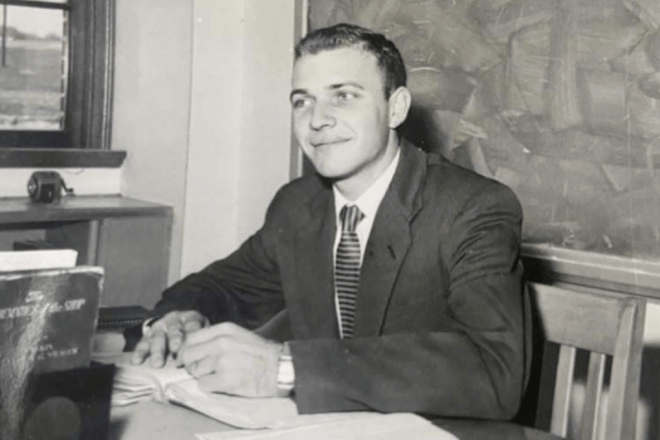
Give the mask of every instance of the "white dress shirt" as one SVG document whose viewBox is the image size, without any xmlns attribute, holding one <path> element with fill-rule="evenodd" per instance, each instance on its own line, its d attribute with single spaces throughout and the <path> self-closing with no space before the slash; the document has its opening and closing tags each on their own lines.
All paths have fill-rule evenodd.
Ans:
<svg viewBox="0 0 660 440">
<path fill-rule="evenodd" d="M 360 245 L 360 265 L 364 258 L 366 247 L 378 208 L 391 182 L 397 167 L 400 155 L 400 150 L 399 149 L 391 163 L 382 175 L 355 201 L 350 201 L 340 193 L 336 186 L 333 186 L 333 191 L 335 204 L 336 226 L 337 224 L 333 252 L 333 261 L 335 261 L 337 248 L 341 237 L 341 227 L 340 212 L 344 205 L 357 205 L 364 216 L 357 226 L 356 231 Z M 335 304 L 338 321 L 341 324 L 341 319 L 337 293 L 335 289 Z M 339 325 L 340 334 L 343 339 L 341 325 Z"/>
</svg>

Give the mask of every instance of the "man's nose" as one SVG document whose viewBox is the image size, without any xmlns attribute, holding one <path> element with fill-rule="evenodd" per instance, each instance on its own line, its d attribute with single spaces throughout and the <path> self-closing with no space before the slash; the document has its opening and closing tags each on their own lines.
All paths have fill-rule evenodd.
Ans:
<svg viewBox="0 0 660 440">
<path fill-rule="evenodd" d="M 317 102 L 312 111 L 312 116 L 310 121 L 310 125 L 312 129 L 319 130 L 323 128 L 334 126 L 336 122 L 335 116 L 330 105 L 325 103 Z"/>
</svg>

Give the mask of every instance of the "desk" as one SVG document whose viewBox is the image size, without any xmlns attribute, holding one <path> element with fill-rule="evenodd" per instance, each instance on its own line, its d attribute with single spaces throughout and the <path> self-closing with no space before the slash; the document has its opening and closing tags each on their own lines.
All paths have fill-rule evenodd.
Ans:
<svg viewBox="0 0 660 440">
<path fill-rule="evenodd" d="M 226 425 L 191 410 L 170 404 L 163 404 L 152 401 L 145 401 L 136 404 L 123 407 L 111 407 L 111 413 L 108 440 L 146 440 L 150 439 L 169 440 L 194 440 L 194 433 L 213 432 L 232 429 Z"/>
<path fill-rule="evenodd" d="M 64 196 L 60 202 L 49 204 L 34 204 L 26 197 L 0 198 L 0 250 L 11 250 L 14 241 L 41 239 L 57 248 L 70 248 L 78 251 L 77 265 L 92 265 L 101 266 L 105 268 L 104 291 L 101 300 L 103 306 L 140 305 L 151 308 L 160 298 L 162 291 L 167 287 L 169 265 L 172 217 L 172 207 L 116 195 L 101 196 Z"/>
<path fill-rule="evenodd" d="M 437 420 L 436 424 L 457 436 L 461 440 L 560 440 L 560 438 L 549 433 L 526 427 L 510 423 L 467 420 Z"/>
<path fill-rule="evenodd" d="M 214 432 L 235 429 L 189 409 L 169 404 L 164 404 L 151 401 L 144 401 L 133 405 L 122 407 L 112 407 L 111 412 L 108 440 L 142 440 L 156 438 L 160 440 L 193 440 L 196 433 Z M 439 426 L 454 434 L 461 440 L 558 440 L 559 438 L 548 433 L 510 423 L 468 420 L 457 420 L 441 419 L 434 422 Z M 122 349 L 124 344 L 123 336 L 119 331 L 98 332 L 94 339 L 94 349 L 101 352 L 118 351 Z"/>
<path fill-rule="evenodd" d="M 227 430 L 232 428 L 188 409 L 168 404 L 162 404 L 151 401 L 147 401 L 125 407 L 113 407 L 111 413 L 109 440 L 143 440 L 147 439 L 172 440 L 194 440 L 194 434 Z M 507 423 L 466 420 L 443 420 L 436 421 L 437 425 L 453 433 L 461 440 L 558 440 L 558 437 L 533 429 Z"/>
</svg>

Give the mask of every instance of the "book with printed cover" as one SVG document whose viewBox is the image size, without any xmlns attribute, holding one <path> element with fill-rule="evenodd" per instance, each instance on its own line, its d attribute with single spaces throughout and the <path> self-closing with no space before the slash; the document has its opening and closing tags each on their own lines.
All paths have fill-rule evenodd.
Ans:
<svg viewBox="0 0 660 440">
<path fill-rule="evenodd" d="M 7 373 L 25 371 L 42 373 L 89 367 L 91 360 L 92 342 L 97 320 L 104 273 L 102 267 L 78 266 L 69 268 L 17 271 L 0 273 L 0 350 L 3 359 L 2 368 Z"/>
</svg>

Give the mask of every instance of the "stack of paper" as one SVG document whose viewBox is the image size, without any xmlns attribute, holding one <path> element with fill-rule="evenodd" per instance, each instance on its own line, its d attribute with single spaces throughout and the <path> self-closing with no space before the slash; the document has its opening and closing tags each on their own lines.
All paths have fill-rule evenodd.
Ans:
<svg viewBox="0 0 660 440">
<path fill-rule="evenodd" d="M 434 425 L 430 421 L 411 413 L 380 414 L 376 413 L 346 413 L 343 417 L 332 419 L 322 420 L 316 419 L 312 422 L 273 429 L 245 431 L 225 431 L 213 433 L 196 434 L 197 440 L 307 440 L 311 439 L 318 440 L 410 440 L 459 440 L 454 435 L 443 429 Z"/>
<path fill-rule="evenodd" d="M 238 428 L 247 429 L 257 429 L 276 426 L 282 423 L 290 423 L 290 421 L 313 416 L 304 416 L 298 415 L 297 406 L 291 398 L 253 398 L 227 395 L 227 394 L 205 392 L 200 389 L 196 379 L 187 379 L 189 380 L 169 384 L 165 389 L 165 393 L 169 401 L 183 405 L 222 422 Z"/>
<path fill-rule="evenodd" d="M 78 253 L 72 249 L 46 249 L 43 250 L 0 251 L 0 272 L 48 269 L 75 267 Z"/>
</svg>

